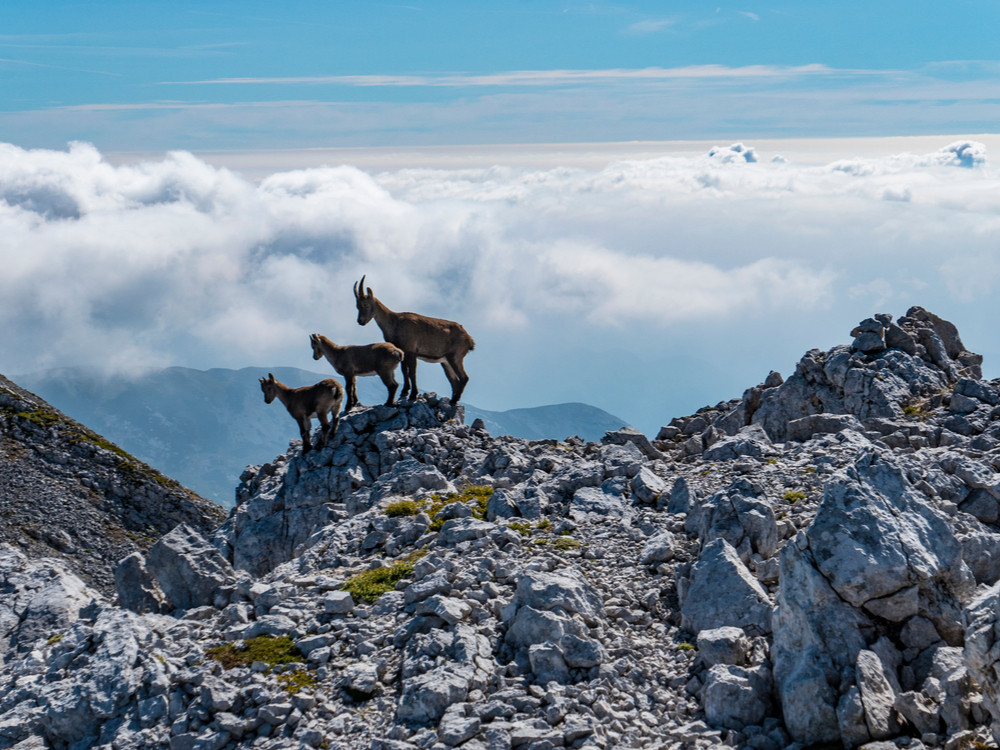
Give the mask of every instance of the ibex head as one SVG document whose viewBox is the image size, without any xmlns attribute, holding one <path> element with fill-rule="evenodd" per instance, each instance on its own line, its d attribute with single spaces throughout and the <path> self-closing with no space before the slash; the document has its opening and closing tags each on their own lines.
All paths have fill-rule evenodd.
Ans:
<svg viewBox="0 0 1000 750">
<path fill-rule="evenodd" d="M 275 399 L 278 390 L 273 373 L 268 373 L 268 379 L 259 378 L 261 389 L 264 395 L 265 403 L 270 404 Z"/>
<path fill-rule="evenodd" d="M 358 324 L 363 326 L 367 324 L 373 317 L 375 310 L 375 299 L 372 291 L 369 287 L 366 292 L 364 286 L 366 275 L 364 275 L 360 282 L 355 284 L 354 291 L 358 312 Z"/>
<path fill-rule="evenodd" d="M 322 358 L 323 354 L 320 345 L 319 334 L 310 334 L 310 341 L 312 346 L 313 356 L 314 360 L 318 360 Z"/>
</svg>

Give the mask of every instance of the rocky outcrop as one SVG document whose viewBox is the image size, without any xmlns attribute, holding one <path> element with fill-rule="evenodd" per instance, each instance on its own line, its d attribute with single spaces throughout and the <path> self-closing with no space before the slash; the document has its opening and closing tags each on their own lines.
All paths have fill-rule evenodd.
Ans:
<svg viewBox="0 0 1000 750">
<path fill-rule="evenodd" d="M 850 332 L 854 342 L 823 352 L 812 350 L 800 360 L 793 375 L 779 384 L 775 378 L 747 392 L 735 408 L 715 418 L 713 426 L 722 433 L 732 435 L 748 424 L 760 425 L 772 440 L 805 439 L 818 432 L 839 431 L 832 415 L 851 415 L 860 420 L 902 418 L 906 407 L 947 390 L 963 376 L 978 382 L 981 377 L 982 356 L 966 351 L 954 325 L 919 307 L 913 307 L 896 323 L 889 314 L 879 314 L 862 322 Z"/>
<path fill-rule="evenodd" d="M 57 410 L 38 397 L 0 375 L 0 527 L 0 543 L 9 544 L 33 558 L 52 557 L 63 559 L 76 574 L 106 595 L 114 591 L 113 575 L 118 562 L 133 551 L 146 552 L 157 538 L 182 522 L 204 534 L 210 533 L 224 518 L 222 509 L 171 480 Z"/>
<path fill-rule="evenodd" d="M 617 430 L 600 442 L 497 439 L 437 397 L 350 413 L 330 446 L 303 457 L 297 444 L 270 463 L 246 470 L 231 517 L 213 536 L 180 524 L 145 554 L 128 555 L 117 569 L 117 607 L 59 565 L 0 551 L 0 629 L 0 746 L 224 747 L 437 748 L 746 748 L 772 750 L 822 745 L 878 750 L 991 746 L 1000 716 L 997 670 L 1000 628 L 1000 390 L 983 379 L 953 326 L 915 307 L 895 324 L 886 314 L 863 321 L 843 347 L 808 354 L 788 381 L 773 373 L 743 396 L 671 421 L 652 442 L 631 430 Z"/>
<path fill-rule="evenodd" d="M 913 489 L 898 464 L 889 456 L 875 449 L 861 455 L 850 469 L 827 484 L 823 499 L 814 521 L 794 544 L 786 545 L 781 558 L 781 585 L 775 617 L 773 656 L 777 689 L 791 737 L 805 744 L 837 741 L 846 737 L 854 744 L 894 736 L 900 729 L 893 706 L 900 684 L 901 669 L 919 674 L 921 653 L 908 650 L 905 655 L 889 640 L 881 641 L 890 657 L 884 661 L 872 650 L 879 641 L 907 628 L 925 628 L 929 634 L 925 645 L 960 646 L 963 640 L 960 619 L 963 604 L 971 598 L 975 584 L 947 518 Z M 864 720 L 868 734 L 860 730 L 859 717 Z"/>
</svg>

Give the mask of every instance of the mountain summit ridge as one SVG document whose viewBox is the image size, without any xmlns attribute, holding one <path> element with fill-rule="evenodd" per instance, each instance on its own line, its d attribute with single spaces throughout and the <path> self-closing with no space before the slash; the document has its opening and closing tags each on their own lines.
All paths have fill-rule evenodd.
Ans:
<svg viewBox="0 0 1000 750">
<path fill-rule="evenodd" d="M 297 432 L 282 410 L 265 408 L 256 379 L 270 371 L 291 387 L 307 385 L 334 374 L 282 367 L 213 368 L 205 371 L 182 367 L 171 367 L 134 374 L 113 375 L 85 368 L 59 368 L 19 376 L 17 380 L 151 464 L 228 509 L 233 504 L 233 490 L 245 465 L 265 462 L 284 449 Z M 492 434 L 512 434 L 533 439 L 562 438 L 575 434 L 598 441 L 605 431 L 623 426 L 626 422 L 595 407 L 556 405 L 505 411 L 488 411 L 469 406 L 470 419 L 481 416 Z M 359 378 L 358 389 L 362 402 L 375 405 L 385 400 L 385 389 L 376 378 Z"/>
<path fill-rule="evenodd" d="M 978 356 L 957 345 L 947 322 L 915 307 L 898 321 L 882 313 L 860 323 L 848 344 L 807 352 L 787 380 L 774 373 L 738 398 L 673 421 L 653 440 L 625 427 L 596 442 L 491 437 L 480 420 L 464 425 L 462 408 L 436 396 L 347 414 L 329 445 L 304 455 L 299 444 L 242 474 L 234 510 L 212 534 L 181 525 L 116 569 L 117 607 L 58 567 L 0 548 L 0 578 L 9 584 L 0 608 L 26 613 L 0 642 L 0 745 L 280 748 L 292 746 L 382 750 L 570 747 L 585 750 L 644 747 L 791 750 L 826 743 L 852 748 L 993 746 L 1000 735 L 1000 381 L 983 381 Z M 42 579 L 51 581 L 45 612 L 28 608 Z"/>
<path fill-rule="evenodd" d="M 119 560 L 131 551 L 148 550 L 156 538 L 182 522 L 208 533 L 224 515 L 217 507 L 131 455 L 93 431 L 63 414 L 39 397 L 0 375 L 0 505 L 4 521 L 0 526 L 0 540 L 34 555 L 53 555 L 65 560 L 78 575 L 106 594 L 113 592 L 112 571 Z"/>
</svg>

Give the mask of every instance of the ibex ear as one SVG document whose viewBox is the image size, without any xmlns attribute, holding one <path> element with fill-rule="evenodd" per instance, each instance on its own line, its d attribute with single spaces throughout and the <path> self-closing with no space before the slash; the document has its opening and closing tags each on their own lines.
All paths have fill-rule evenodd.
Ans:
<svg viewBox="0 0 1000 750">
<path fill-rule="evenodd" d="M 367 297 L 368 299 L 372 299 L 373 297 L 373 293 L 370 287 L 367 290 Z"/>
</svg>

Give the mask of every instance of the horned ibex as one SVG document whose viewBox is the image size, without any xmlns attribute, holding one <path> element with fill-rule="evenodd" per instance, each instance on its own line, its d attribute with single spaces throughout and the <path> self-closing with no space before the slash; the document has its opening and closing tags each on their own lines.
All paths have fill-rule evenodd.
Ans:
<svg viewBox="0 0 1000 750">
<path fill-rule="evenodd" d="M 378 343 L 361 346 L 339 346 L 320 334 L 312 334 L 310 338 L 314 360 L 318 360 L 325 356 L 327 360 L 336 371 L 345 378 L 347 395 L 345 411 L 349 412 L 355 406 L 359 404 L 356 388 L 356 376 L 378 375 L 388 390 L 386 405 L 392 405 L 398 384 L 394 376 L 394 372 L 404 357 L 403 351 L 390 343 Z"/>
<path fill-rule="evenodd" d="M 311 386 L 292 388 L 276 380 L 273 373 L 269 373 L 267 379 L 259 378 L 261 389 L 264 394 L 265 402 L 269 404 L 277 397 L 285 406 L 289 413 L 298 423 L 303 444 L 303 454 L 311 451 L 311 419 L 317 416 L 321 424 L 321 439 L 318 447 L 322 448 L 327 444 L 329 437 L 335 433 L 338 422 L 338 417 L 343 399 L 343 387 L 333 378 L 323 380 Z"/>
<path fill-rule="evenodd" d="M 461 325 L 452 321 L 428 317 L 410 312 L 397 313 L 391 310 L 374 296 L 371 289 L 364 289 L 364 275 L 360 282 L 355 284 L 354 289 L 358 312 L 358 325 L 366 325 L 373 317 L 382 331 L 384 339 L 400 348 L 404 352 L 403 367 L 404 382 L 401 397 L 412 400 L 417 398 L 416 371 L 417 359 L 441 363 L 452 388 L 451 403 L 458 403 L 469 379 L 463 366 L 464 356 L 475 347 L 474 341 Z"/>
</svg>

